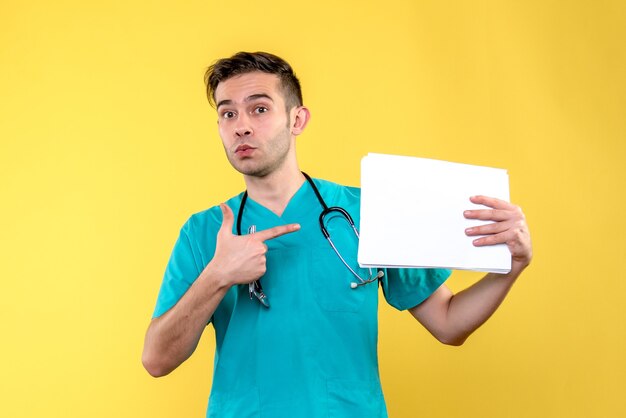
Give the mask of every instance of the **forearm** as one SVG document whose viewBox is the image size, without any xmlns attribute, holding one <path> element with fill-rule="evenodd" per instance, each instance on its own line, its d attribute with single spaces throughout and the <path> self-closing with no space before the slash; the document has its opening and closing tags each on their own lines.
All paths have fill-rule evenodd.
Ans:
<svg viewBox="0 0 626 418">
<path fill-rule="evenodd" d="M 454 295 L 450 289 L 443 285 L 432 294 L 426 301 L 410 310 L 411 314 L 432 334 L 441 342 L 451 345 L 460 345 L 494 313 L 500 305 L 523 269 L 522 265 L 515 265 L 510 273 L 505 275 L 490 273 L 468 288 Z"/>
<path fill-rule="evenodd" d="M 144 349 L 142 359 L 144 366 L 150 374 L 156 377 L 166 375 L 172 371 L 188 358 L 194 351 L 205 327 L 229 288 L 209 264 L 175 306 L 161 316 L 152 320 L 145 337 Z"/>
<path fill-rule="evenodd" d="M 505 298 L 517 278 L 517 275 L 503 275 L 490 273 L 470 287 L 454 295 L 450 298 L 445 319 L 446 340 L 451 344 L 456 345 L 462 344 L 470 335 L 490 318 Z"/>
</svg>

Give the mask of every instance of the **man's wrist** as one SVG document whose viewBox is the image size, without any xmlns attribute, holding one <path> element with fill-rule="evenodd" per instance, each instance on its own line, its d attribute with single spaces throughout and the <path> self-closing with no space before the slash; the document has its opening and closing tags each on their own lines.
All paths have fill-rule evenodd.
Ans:
<svg viewBox="0 0 626 418">
<path fill-rule="evenodd" d="M 205 268 L 201 275 L 203 279 L 210 282 L 215 286 L 218 291 L 223 291 L 225 292 L 232 287 L 232 284 L 228 277 L 229 275 L 223 273 L 223 269 L 221 269 L 217 266 L 211 261 Z"/>
</svg>

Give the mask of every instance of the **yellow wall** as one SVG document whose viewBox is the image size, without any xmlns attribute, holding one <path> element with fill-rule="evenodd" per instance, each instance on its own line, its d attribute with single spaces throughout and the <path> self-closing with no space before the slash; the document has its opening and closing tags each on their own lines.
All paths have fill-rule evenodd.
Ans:
<svg viewBox="0 0 626 418">
<path fill-rule="evenodd" d="M 626 7 L 623 1 L 350 1 L 272 2 L 37 1 L 3 2 L 0 6 L 0 238 L 2 292 L 0 298 L 0 417 L 203 417 L 211 380 L 213 334 L 209 328 L 193 358 L 167 378 L 152 380 L 139 364 L 144 332 L 151 314 L 164 268 L 179 228 L 189 215 L 224 200 L 242 189 L 243 183 L 223 156 L 212 110 L 204 100 L 202 70 L 215 59 L 242 50 L 269 50 L 289 60 L 299 73 L 313 118 L 299 145 L 301 166 L 313 175 L 358 186 L 360 158 L 368 152 L 396 153 L 509 168 L 513 200 L 525 209 L 534 238 L 535 260 L 498 313 L 460 349 L 439 345 L 409 316 L 381 306 L 380 344 L 381 372 L 390 414 L 394 417 L 625 417 L 626 368 L 625 281 L 620 270 L 626 254 L 624 204 L 626 141 Z M 458 290 L 478 278 L 478 274 L 455 274 L 449 285 Z"/>
</svg>

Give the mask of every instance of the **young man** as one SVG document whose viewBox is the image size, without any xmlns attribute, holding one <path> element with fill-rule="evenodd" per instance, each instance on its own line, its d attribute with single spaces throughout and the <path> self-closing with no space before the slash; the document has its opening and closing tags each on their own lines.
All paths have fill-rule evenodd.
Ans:
<svg viewBox="0 0 626 418">
<path fill-rule="evenodd" d="M 358 229 L 360 190 L 305 176 L 297 165 L 295 139 L 305 128 L 311 114 L 303 105 L 300 85 L 289 64 L 270 53 L 240 53 L 215 63 L 206 73 L 208 99 L 217 107 L 219 131 L 228 160 L 244 177 L 247 191 L 222 204 L 192 216 L 184 225 L 167 266 L 153 318 L 147 331 L 142 362 L 152 376 L 166 376 L 192 354 L 206 325 L 212 322 L 217 336 L 213 383 L 207 417 L 387 417 L 376 360 L 378 286 L 382 286 L 386 301 L 400 310 L 407 309 L 425 328 L 444 344 L 459 345 L 495 311 L 532 257 L 530 238 L 522 211 L 513 204 L 482 196 L 470 199 L 489 208 L 465 212 L 465 217 L 495 222 L 466 230 L 467 235 L 485 235 L 474 242 L 477 246 L 507 243 L 512 256 L 512 271 L 505 275 L 489 274 L 469 288 L 455 295 L 443 284 L 451 272 L 438 269 L 384 269 L 380 275 L 358 267 L 356 260 L 357 238 L 346 218 L 351 215 Z M 335 210 L 324 217 L 323 224 L 335 248 L 326 239 L 318 218 L 324 208 L 339 206 L 348 214 Z"/>
</svg>

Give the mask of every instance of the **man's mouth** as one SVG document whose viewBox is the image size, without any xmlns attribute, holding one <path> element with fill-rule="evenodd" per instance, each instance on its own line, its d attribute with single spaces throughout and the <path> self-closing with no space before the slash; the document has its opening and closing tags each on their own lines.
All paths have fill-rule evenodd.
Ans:
<svg viewBox="0 0 626 418">
<path fill-rule="evenodd" d="M 235 151 L 235 154 L 241 156 L 249 156 L 256 148 L 250 146 L 246 144 L 242 144 L 237 147 Z"/>
</svg>

